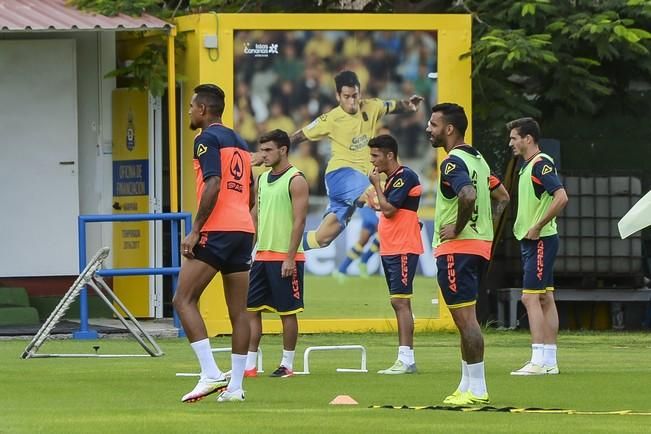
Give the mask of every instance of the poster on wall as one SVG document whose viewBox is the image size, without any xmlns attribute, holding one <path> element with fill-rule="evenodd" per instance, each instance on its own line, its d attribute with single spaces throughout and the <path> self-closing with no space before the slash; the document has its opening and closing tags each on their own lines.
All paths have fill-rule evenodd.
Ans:
<svg viewBox="0 0 651 434">
<path fill-rule="evenodd" d="M 365 100 L 378 99 L 382 101 L 405 100 L 415 94 L 425 99 L 417 113 L 384 116 L 378 121 L 376 134 L 392 134 L 399 143 L 400 160 L 418 173 L 425 192 L 421 203 L 423 208 L 431 208 L 436 154 L 432 149 L 424 130 L 430 113 L 429 108 L 437 101 L 437 80 L 430 77 L 436 77 L 437 65 L 437 35 L 435 31 L 359 31 L 344 30 L 320 31 L 304 30 L 282 31 L 260 30 L 235 30 L 234 35 L 234 104 L 235 128 L 254 150 L 257 146 L 257 139 L 263 133 L 277 128 L 286 131 L 290 135 L 323 116 L 338 105 L 334 77 L 343 70 L 353 71 L 359 80 L 362 106 Z M 290 161 L 305 174 L 310 186 L 311 204 L 308 228 L 321 216 L 327 205 L 324 177 L 332 146 L 327 138 L 316 143 L 306 141 L 291 150 Z M 357 238 L 348 228 L 330 251 L 334 264 L 344 259 L 351 238 Z M 318 263 L 320 253 L 308 254 L 307 273 L 329 274 L 333 268 Z M 434 275 L 434 261 L 430 259 L 418 271 L 427 275 Z M 366 146 L 370 137 L 354 137 L 351 146 Z M 267 169 L 262 167 L 256 170 L 256 175 Z M 432 219 L 428 214 L 423 220 Z M 352 273 L 357 273 L 353 264 Z"/>
<path fill-rule="evenodd" d="M 366 148 L 373 135 L 390 134 L 398 141 L 400 162 L 418 172 L 425 193 L 421 200 L 421 208 L 433 210 L 436 155 L 425 132 L 431 106 L 437 101 L 437 35 L 436 31 L 370 30 L 287 30 L 248 30 L 233 31 L 234 79 L 234 127 L 255 151 L 260 134 L 279 128 L 290 135 L 303 128 L 325 120 L 340 103 L 334 77 L 342 71 L 353 71 L 359 82 L 360 112 L 364 121 L 374 122 L 366 117 L 364 105 L 381 104 L 387 110 L 380 114 L 371 134 L 361 131 L 350 137 L 350 149 Z M 315 142 L 305 141 L 291 148 L 290 162 L 304 173 L 310 187 L 310 210 L 305 229 L 316 229 L 328 205 L 324 178 L 331 155 L 331 144 L 328 138 Z M 329 276 L 336 276 L 349 251 L 357 242 L 363 223 L 360 211 L 356 211 L 344 231 L 326 248 L 310 250 L 306 254 L 306 273 L 311 276 L 310 286 L 318 287 L 320 280 L 330 283 Z M 431 251 L 432 213 L 425 213 L 419 216 L 423 222 L 422 238 L 426 250 L 419 260 L 418 275 L 429 279 L 413 305 L 416 317 L 438 317 L 438 291 L 432 278 L 437 273 Z M 373 297 L 361 307 L 337 310 L 345 317 L 364 315 L 393 317 L 389 306 L 382 297 Z M 363 274 L 382 276 L 379 254 L 374 253 L 361 269 L 359 258 L 346 266 L 345 274 L 352 276 Z M 413 95 L 419 95 L 424 99 L 416 113 L 391 114 L 396 101 L 409 99 Z M 384 284 L 384 278 L 364 281 L 359 285 L 379 290 Z M 261 167 L 253 169 L 256 177 L 269 168 Z M 374 234 L 364 249 L 371 249 Z M 371 168 L 370 155 L 366 171 Z"/>
</svg>

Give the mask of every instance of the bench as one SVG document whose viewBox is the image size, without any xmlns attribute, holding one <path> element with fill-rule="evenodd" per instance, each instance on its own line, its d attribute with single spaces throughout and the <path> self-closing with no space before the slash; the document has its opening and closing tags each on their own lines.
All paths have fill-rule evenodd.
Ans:
<svg viewBox="0 0 651 434">
<path fill-rule="evenodd" d="M 630 302 L 639 301 L 646 302 L 651 301 L 651 289 L 647 288 L 642 288 L 638 289 L 555 289 L 554 294 L 555 301 L 582 301 L 605 302 Z M 517 311 L 518 303 L 521 299 L 521 294 L 522 288 L 500 288 L 496 290 L 497 296 L 497 317 L 498 327 L 504 327 L 510 329 L 514 329 L 518 326 L 517 315 Z M 508 303 L 509 317 L 508 323 L 505 323 L 505 307 Z"/>
</svg>

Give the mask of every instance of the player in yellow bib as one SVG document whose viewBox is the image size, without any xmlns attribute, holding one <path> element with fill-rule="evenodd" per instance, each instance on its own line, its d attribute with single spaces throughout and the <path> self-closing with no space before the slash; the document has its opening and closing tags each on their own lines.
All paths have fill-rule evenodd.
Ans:
<svg viewBox="0 0 651 434">
<path fill-rule="evenodd" d="M 443 296 L 460 335 L 462 377 L 458 387 L 453 393 L 444 399 L 444 404 L 459 406 L 464 405 L 482 405 L 490 403 L 485 379 L 484 358 L 484 342 L 481 329 L 476 316 L 476 302 L 484 271 L 490 260 L 493 237 L 493 206 L 500 214 L 510 199 L 504 187 L 499 185 L 491 191 L 491 177 L 489 165 L 477 150 L 465 142 L 464 136 L 469 123 L 464 108 L 454 103 L 441 103 L 434 106 L 426 131 L 430 134 L 430 140 L 433 148 L 443 148 L 448 156 L 441 164 L 439 183 L 436 200 L 435 226 L 432 246 L 437 262 L 437 280 Z"/>
<path fill-rule="evenodd" d="M 523 281 L 522 302 L 526 309 L 532 338 L 532 358 L 521 368 L 511 372 L 511 375 L 520 376 L 559 374 L 557 359 L 557 339 L 559 324 L 558 315 L 554 299 L 554 287 L 553 268 L 559 245 L 559 239 L 555 220 L 568 202 L 567 194 L 559 178 L 552 158 L 540 151 L 539 142 L 541 133 L 539 124 L 533 119 L 528 117 L 511 121 L 507 125 L 513 155 L 522 157 L 523 163 L 519 173 L 517 218 L 514 223 L 514 236 L 520 241 L 523 270 Z"/>
<path fill-rule="evenodd" d="M 276 129 L 260 137 L 260 152 L 266 167 L 271 168 L 258 177 L 255 190 L 256 200 L 252 212 L 257 229 L 257 252 L 251 269 L 247 308 L 249 312 L 251 335 L 245 376 L 253 377 L 257 375 L 256 363 L 257 354 L 262 334 L 261 311 L 277 313 L 281 317 L 283 340 L 283 355 L 279 367 L 272 373 L 272 377 L 292 377 L 295 351 L 298 335 L 298 323 L 296 314 L 303 311 L 303 284 L 305 256 L 300 245 L 308 207 L 309 188 L 306 180 L 301 172 L 290 164 L 288 158 L 290 139 L 286 132 Z"/>
<path fill-rule="evenodd" d="M 370 186 L 368 174 L 371 169 L 368 141 L 376 136 L 380 119 L 388 114 L 412 113 L 418 110 L 422 97 L 415 95 L 406 100 L 361 99 L 359 80 L 353 71 L 344 71 L 335 76 L 336 96 L 339 106 L 320 116 L 291 136 L 292 145 L 308 140 L 315 141 L 327 137 L 331 143 L 331 156 L 326 169 L 325 181 L 329 204 L 323 220 L 317 229 L 305 232 L 303 238 L 303 246 L 304 250 L 328 246 L 345 228 L 356 207 L 363 205 L 364 200 L 358 200 Z"/>
</svg>

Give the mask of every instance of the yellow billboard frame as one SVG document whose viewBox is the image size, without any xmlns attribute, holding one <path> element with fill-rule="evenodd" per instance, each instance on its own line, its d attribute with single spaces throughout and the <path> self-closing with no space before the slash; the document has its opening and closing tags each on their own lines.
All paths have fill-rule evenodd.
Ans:
<svg viewBox="0 0 651 434">
<path fill-rule="evenodd" d="M 462 58 L 471 49 L 471 16 L 459 14 L 440 15 L 424 14 L 349 14 L 345 13 L 329 14 L 221 14 L 209 13 L 179 17 L 175 21 L 179 37 L 184 38 L 186 51 L 179 59 L 179 73 L 185 77 L 182 87 L 182 125 L 189 125 L 187 106 L 194 87 L 201 83 L 215 83 L 224 90 L 227 98 L 223 119 L 224 125 L 233 126 L 234 72 L 234 32 L 240 30 L 379 30 L 417 30 L 437 32 L 438 62 L 438 100 L 458 103 L 464 107 L 470 122 L 472 118 L 471 91 L 471 60 L 469 56 Z M 396 330 L 395 320 L 369 318 L 365 319 L 300 319 L 301 333 L 334 332 L 385 331 Z M 224 300 L 221 279 L 214 279 L 201 298 L 200 309 L 210 336 L 232 332 Z M 196 212 L 195 182 L 192 167 L 192 148 L 194 132 L 184 128 L 181 134 L 182 140 L 181 166 L 182 170 L 182 210 Z M 440 296 L 441 309 L 439 319 L 416 319 L 415 327 L 417 331 L 428 330 L 454 329 L 453 319 Z M 265 320 L 263 324 L 265 332 L 280 332 L 282 328 L 279 320 Z M 204 38 L 217 36 L 218 48 L 204 48 Z M 472 144 L 472 125 L 469 125 L 467 140 Z M 438 157 L 440 162 L 443 156 L 439 153 Z"/>
</svg>

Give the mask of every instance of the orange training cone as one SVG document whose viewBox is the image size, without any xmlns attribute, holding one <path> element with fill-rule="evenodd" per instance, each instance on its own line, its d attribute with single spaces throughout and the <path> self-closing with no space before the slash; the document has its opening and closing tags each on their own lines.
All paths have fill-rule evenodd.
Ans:
<svg viewBox="0 0 651 434">
<path fill-rule="evenodd" d="M 358 402 L 348 395 L 338 395 L 328 404 L 335 405 L 356 405 L 359 403 Z"/>
</svg>

